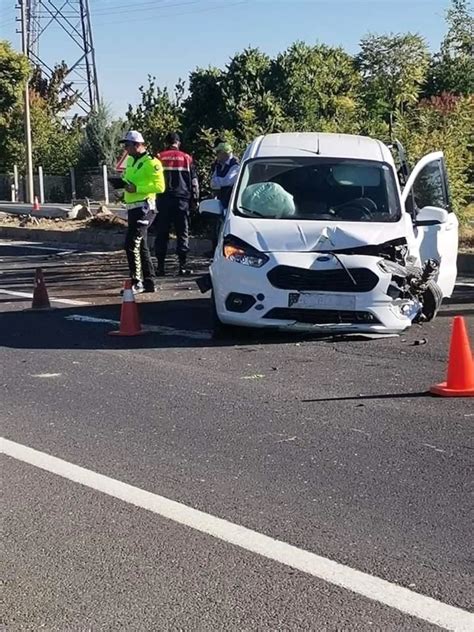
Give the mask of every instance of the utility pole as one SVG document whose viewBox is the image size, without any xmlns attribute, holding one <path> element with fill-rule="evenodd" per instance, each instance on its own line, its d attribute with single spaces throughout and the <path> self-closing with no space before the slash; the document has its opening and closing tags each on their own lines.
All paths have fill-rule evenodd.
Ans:
<svg viewBox="0 0 474 632">
<path fill-rule="evenodd" d="M 33 166 L 32 153 L 31 123 L 30 112 L 29 76 L 25 83 L 24 90 L 24 115 L 25 137 L 27 174 L 26 175 L 26 202 L 32 204 L 34 196 Z M 21 36 L 22 34 L 22 51 L 25 56 L 28 56 L 28 46 L 27 42 L 28 36 L 28 28 L 26 10 L 26 0 L 19 0 L 20 6 Z"/>
</svg>

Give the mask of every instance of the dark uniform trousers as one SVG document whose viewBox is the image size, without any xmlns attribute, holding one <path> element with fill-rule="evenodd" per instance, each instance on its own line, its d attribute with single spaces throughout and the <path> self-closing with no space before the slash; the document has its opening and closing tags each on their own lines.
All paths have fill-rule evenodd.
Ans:
<svg viewBox="0 0 474 632">
<path fill-rule="evenodd" d="M 146 284 L 154 281 L 154 268 L 148 245 L 148 229 L 154 218 L 154 213 L 141 206 L 128 210 L 128 227 L 125 242 L 125 249 L 130 272 L 134 284 L 142 279 Z"/>
<path fill-rule="evenodd" d="M 159 266 L 163 263 L 167 253 L 168 244 L 171 226 L 173 226 L 176 234 L 177 242 L 176 252 L 180 261 L 184 261 L 189 250 L 189 233 L 190 201 L 189 199 L 165 195 L 167 193 L 157 196 L 157 209 L 158 213 L 155 223 L 155 231 L 156 235 L 155 244 L 155 251 Z"/>
</svg>

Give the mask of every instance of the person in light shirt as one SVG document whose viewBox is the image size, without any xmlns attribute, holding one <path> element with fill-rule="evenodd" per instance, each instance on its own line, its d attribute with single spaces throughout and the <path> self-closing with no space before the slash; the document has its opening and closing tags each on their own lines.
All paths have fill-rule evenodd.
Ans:
<svg viewBox="0 0 474 632">
<path fill-rule="evenodd" d="M 227 142 L 217 138 L 214 148 L 216 155 L 216 160 L 213 165 L 213 169 L 211 177 L 211 188 L 216 197 L 220 200 L 224 209 L 228 207 L 233 188 L 239 172 L 240 166 L 239 159 L 233 155 L 232 146 Z M 217 246 L 218 236 L 221 221 L 216 221 L 212 228 L 212 251 L 208 254 L 212 256 Z"/>
</svg>

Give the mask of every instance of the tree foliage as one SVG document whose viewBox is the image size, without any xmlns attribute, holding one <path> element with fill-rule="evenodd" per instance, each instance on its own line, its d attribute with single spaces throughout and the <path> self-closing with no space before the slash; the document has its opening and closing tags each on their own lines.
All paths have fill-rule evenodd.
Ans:
<svg viewBox="0 0 474 632">
<path fill-rule="evenodd" d="M 15 159 L 21 151 L 21 136 L 16 136 L 12 133 L 18 113 L 22 108 L 23 89 L 30 72 L 29 64 L 26 58 L 13 50 L 9 42 L 0 39 L 0 166 L 7 170 L 12 168 Z"/>
<path fill-rule="evenodd" d="M 120 151 L 118 140 L 126 128 L 140 130 L 152 151 L 163 149 L 165 135 L 170 131 L 181 131 L 184 149 L 194 154 L 205 193 L 209 183 L 214 141 L 218 137 L 229 141 L 240 155 L 250 141 L 261 134 L 289 131 L 322 131 L 366 134 L 390 143 L 397 136 L 404 142 L 412 162 L 433 149 L 443 149 L 446 155 L 456 207 L 461 211 L 473 196 L 471 183 L 474 177 L 472 128 L 474 80 L 474 20 L 469 0 L 452 0 L 446 15 L 447 30 L 439 51 L 431 56 L 422 36 L 414 33 L 369 35 L 362 38 L 358 55 L 351 55 L 339 47 L 297 42 L 273 57 L 252 46 L 237 53 L 221 67 L 197 68 L 190 73 L 188 84 L 179 80 L 172 91 L 157 84 L 156 77 L 149 75 L 146 85 L 139 87 L 139 103 L 128 108 L 125 122 L 113 117 L 104 104 L 86 120 L 76 119 L 72 125 L 64 125 L 63 116 L 73 106 L 77 96 L 68 80 L 68 70 L 64 63 L 56 64 L 50 79 L 43 78 L 37 69 L 32 71 L 31 98 L 34 160 L 46 169 L 63 172 L 75 164 L 88 169 L 104 164 L 113 165 Z M 6 42 L 0 41 L 0 163 L 9 168 L 14 163 L 23 164 L 23 111 L 21 88 L 30 72 L 29 63 Z"/>
<path fill-rule="evenodd" d="M 425 154 L 442 149 L 445 156 L 453 201 L 455 209 L 462 219 L 466 206 L 473 197 L 474 191 L 472 176 L 474 169 L 474 132 L 472 124 L 474 117 L 474 96 L 462 97 L 446 93 L 440 96 L 422 99 L 416 107 L 398 118 L 395 128 L 395 132 L 397 136 L 405 146 L 412 164 Z"/>
<path fill-rule="evenodd" d="M 184 92 L 184 83 L 180 81 L 175 88 L 175 93 L 172 97 L 167 88 L 161 88 L 156 85 L 156 77 L 148 75 L 148 86 L 139 87 L 140 97 L 140 103 L 135 107 L 130 105 L 126 115 L 129 127 L 133 129 L 140 130 L 149 145 L 151 150 L 156 151 L 163 148 L 164 140 L 167 132 L 179 130 L 181 121 L 181 103 Z"/>
<path fill-rule="evenodd" d="M 30 68 L 27 59 L 21 54 L 14 51 L 9 42 L 0 39 L 0 114 L 4 116 L 8 114 L 21 101 L 22 91 L 24 84 L 30 73 Z"/>
<path fill-rule="evenodd" d="M 90 114 L 83 130 L 82 141 L 80 145 L 79 167 L 82 169 L 92 169 L 104 165 L 113 168 L 119 155 L 122 151 L 119 144 L 126 130 L 126 126 L 124 121 L 114 119 L 111 113 L 110 107 L 101 102 L 96 112 Z"/>
<path fill-rule="evenodd" d="M 69 70 L 64 61 L 55 66 L 49 78 L 43 76 L 41 68 L 37 67 L 34 68 L 30 82 L 30 90 L 38 95 L 44 101 L 45 105 L 51 114 L 55 115 L 67 112 L 76 104 L 80 94 L 73 88 L 73 84 L 67 81 Z"/>
<path fill-rule="evenodd" d="M 310 46 L 302 42 L 297 42 L 276 58 L 272 65 L 270 84 L 283 112 L 284 117 L 289 123 L 289 127 L 295 130 L 319 129 L 328 131 L 336 128 L 345 131 L 353 130 L 356 125 L 353 114 L 356 108 L 357 91 L 360 80 L 353 58 L 342 49 L 322 45 Z"/>
<path fill-rule="evenodd" d="M 387 122 L 398 112 L 402 112 L 417 102 L 426 76 L 429 64 L 429 53 L 426 43 L 420 35 L 408 33 L 404 35 L 371 35 L 363 39 L 360 44 L 361 51 L 357 57 L 357 62 L 362 78 L 362 97 L 368 112 L 375 118 L 379 118 Z"/>
<path fill-rule="evenodd" d="M 438 53 L 434 55 L 431 61 L 428 80 L 425 90 L 426 96 L 439 95 L 445 92 L 466 96 L 474 93 L 474 18 L 468 0 L 453 0 L 451 6 L 446 15 L 448 30 Z"/>
</svg>

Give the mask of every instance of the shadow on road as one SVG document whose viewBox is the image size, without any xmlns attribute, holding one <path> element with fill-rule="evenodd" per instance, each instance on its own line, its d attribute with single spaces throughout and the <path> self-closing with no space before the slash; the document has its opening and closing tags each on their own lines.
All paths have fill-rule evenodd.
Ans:
<svg viewBox="0 0 474 632">
<path fill-rule="evenodd" d="M 333 401 L 337 402 L 344 401 L 356 401 L 371 400 L 388 399 L 392 400 L 395 399 L 418 398 L 429 396 L 432 397 L 428 390 L 421 392 L 409 392 L 407 393 L 383 394 L 365 395 L 349 396 L 330 398 L 326 398 L 306 399 L 301 401 L 304 403 L 329 402 Z"/>
<path fill-rule="evenodd" d="M 116 338 L 109 336 L 108 332 L 117 329 L 120 318 L 120 297 L 112 297 L 113 302 L 101 305 L 87 305 L 62 308 L 49 312 L 30 312 L 24 310 L 26 300 L 16 297 L 0 296 L 0 304 L 11 303 L 11 309 L 0 313 L 0 345 L 11 348 L 28 349 L 128 349 L 227 347 L 275 344 L 294 344 L 305 341 L 314 341 L 325 343 L 345 341 L 369 343 L 372 339 L 359 335 L 320 335 L 243 329 L 239 336 L 223 340 L 212 340 L 209 301 L 208 297 L 186 297 L 187 287 L 175 286 L 166 287 L 168 296 L 174 294 L 178 297 L 160 300 L 153 295 L 145 295 L 137 299 L 142 326 L 155 328 L 144 336 Z M 474 288 L 468 285 L 457 286 L 455 294 L 437 318 L 446 318 L 458 315 L 474 315 Z M 96 281 L 90 284 L 95 296 L 102 296 Z M 80 318 L 101 319 L 114 322 L 81 322 Z M 387 395 L 387 398 L 424 396 L 416 394 Z M 26 281 L 17 279 L 17 286 Z M 58 271 L 58 275 L 70 273 L 65 271 Z M 74 315 L 78 320 L 67 320 Z M 76 296 L 73 291 L 67 298 Z M 54 303 L 55 308 L 61 304 Z"/>
<path fill-rule="evenodd" d="M 361 335 L 318 335 L 295 332 L 289 333 L 267 330 L 242 329 L 238 335 L 221 340 L 212 339 L 209 298 L 180 299 L 138 302 L 141 326 L 153 329 L 144 335 L 133 337 L 111 337 L 108 332 L 118 329 L 121 307 L 120 303 L 91 306 L 77 306 L 46 311 L 12 310 L 0 313 L 0 346 L 22 349 L 131 349 L 227 347 L 274 344 L 286 344 L 293 345 L 306 341 L 315 341 L 326 343 L 346 340 L 368 342 L 374 341 Z"/>
</svg>

